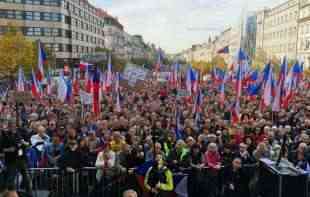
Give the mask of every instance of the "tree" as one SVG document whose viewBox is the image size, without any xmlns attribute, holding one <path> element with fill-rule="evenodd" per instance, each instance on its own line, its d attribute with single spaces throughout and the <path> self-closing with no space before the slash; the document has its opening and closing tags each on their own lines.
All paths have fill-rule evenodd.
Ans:
<svg viewBox="0 0 310 197">
<path fill-rule="evenodd" d="M 218 55 L 216 56 L 213 58 L 212 57 L 211 63 L 213 66 L 217 66 L 217 67 L 222 69 L 225 70 L 227 65 L 226 64 L 225 60 L 222 56 Z"/>
<path fill-rule="evenodd" d="M 35 47 L 34 42 L 29 40 L 15 27 L 9 26 L 7 31 L 0 39 L 0 72 L 2 76 L 6 77 L 10 77 L 14 76 L 17 72 L 19 65 L 23 65 L 26 71 L 30 70 L 31 66 L 35 65 L 36 58 Z"/>
<path fill-rule="evenodd" d="M 305 69 L 304 73 L 305 77 L 310 77 L 310 68 L 306 68 L 308 69 Z"/>
<path fill-rule="evenodd" d="M 264 50 L 260 49 L 259 48 L 256 52 L 255 57 L 252 62 L 252 67 L 254 68 L 261 69 L 259 70 L 263 69 L 267 61 L 267 54 Z"/>
</svg>

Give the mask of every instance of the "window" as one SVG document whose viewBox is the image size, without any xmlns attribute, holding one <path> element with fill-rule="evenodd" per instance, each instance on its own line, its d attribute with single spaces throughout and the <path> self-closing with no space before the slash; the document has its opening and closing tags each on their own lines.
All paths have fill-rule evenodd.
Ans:
<svg viewBox="0 0 310 197">
<path fill-rule="evenodd" d="M 65 24 L 71 25 L 71 18 L 69 16 L 65 16 Z"/>
<path fill-rule="evenodd" d="M 33 12 L 33 20 L 41 20 L 41 13 L 39 12 Z"/>
<path fill-rule="evenodd" d="M 29 11 L 28 10 L 25 14 L 26 21 L 27 20 L 33 20 L 33 13 Z"/>
<path fill-rule="evenodd" d="M 60 32 L 59 29 L 55 28 L 53 28 L 52 31 L 52 36 L 56 36 L 54 37 L 59 36 L 60 36 Z"/>
<path fill-rule="evenodd" d="M 52 33 L 51 28 L 44 28 L 43 31 L 44 36 L 52 36 Z"/>
<path fill-rule="evenodd" d="M 15 12 L 11 10 L 8 10 L 7 13 L 7 18 L 12 19 L 16 18 L 15 17 Z"/>
<path fill-rule="evenodd" d="M 71 38 L 72 33 L 71 32 L 70 30 L 65 30 L 65 37 L 67 38 Z"/>
<path fill-rule="evenodd" d="M 31 0 L 26 0 L 26 2 L 25 0 L 26 4 L 33 4 L 33 1 Z"/>
<path fill-rule="evenodd" d="M 52 21 L 60 21 L 60 17 L 61 18 L 59 13 L 51 13 L 52 17 L 51 15 L 52 19 Z"/>
<path fill-rule="evenodd" d="M 60 44 L 54 44 L 53 47 L 54 51 L 56 52 L 60 51 Z"/>
<path fill-rule="evenodd" d="M 23 19 L 23 12 L 21 11 L 15 11 L 15 18 L 21 20 Z"/>
<path fill-rule="evenodd" d="M 76 46 L 72 46 L 72 52 L 75 53 L 77 52 L 77 47 Z"/>
<path fill-rule="evenodd" d="M 41 1 L 39 0 L 33 0 L 33 4 L 36 5 L 40 5 L 41 3 Z"/>
<path fill-rule="evenodd" d="M 0 18 L 6 18 L 7 14 L 7 11 L 5 10 L 0 10 Z"/>
<path fill-rule="evenodd" d="M 35 28 L 34 29 L 34 36 L 41 36 L 41 28 L 37 27 Z"/>
<path fill-rule="evenodd" d="M 27 29 L 26 27 L 26 35 L 28 36 L 32 36 L 34 32 L 34 29 L 32 27 L 28 27 Z"/>
<path fill-rule="evenodd" d="M 0 35 L 4 35 L 2 34 L 6 33 L 7 29 L 8 28 L 4 26 L 0 26 Z"/>
<path fill-rule="evenodd" d="M 50 13 L 45 12 L 44 14 L 43 12 L 43 20 L 50 21 L 51 20 L 51 16 Z"/>
</svg>

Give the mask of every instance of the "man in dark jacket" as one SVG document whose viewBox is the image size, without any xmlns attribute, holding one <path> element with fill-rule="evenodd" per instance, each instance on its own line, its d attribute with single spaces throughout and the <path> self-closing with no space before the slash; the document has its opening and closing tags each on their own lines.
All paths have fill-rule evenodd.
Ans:
<svg viewBox="0 0 310 197">
<path fill-rule="evenodd" d="M 242 160 L 239 158 L 235 158 L 232 163 L 232 166 L 227 167 L 224 171 L 223 175 L 224 195 L 222 196 L 229 197 L 245 197 L 249 196 L 248 189 L 248 179 L 242 168 Z"/>
<path fill-rule="evenodd" d="M 4 152 L 4 157 L 6 169 L 4 175 L 5 173 L 6 186 L 5 184 L 6 189 L 14 189 L 15 187 L 14 182 L 18 172 L 20 172 L 23 178 L 23 184 L 25 187 L 27 193 L 30 194 L 32 193 L 30 177 L 27 171 L 27 160 L 25 150 L 29 144 L 21 136 L 17 130 L 14 126 L 14 121 L 12 120 L 3 124 L 2 129 L 3 135 L 1 136 L 0 147 L 0 152 Z"/>
<path fill-rule="evenodd" d="M 76 182 L 75 180 L 77 179 L 78 175 L 76 172 L 82 167 L 81 154 L 78 148 L 78 144 L 76 140 L 68 140 L 66 149 L 63 156 L 62 157 L 59 162 L 59 166 L 64 170 L 65 183 L 67 186 L 64 192 L 66 197 L 67 196 L 74 196 L 76 193 L 75 188 L 77 187 L 74 187 Z"/>
</svg>

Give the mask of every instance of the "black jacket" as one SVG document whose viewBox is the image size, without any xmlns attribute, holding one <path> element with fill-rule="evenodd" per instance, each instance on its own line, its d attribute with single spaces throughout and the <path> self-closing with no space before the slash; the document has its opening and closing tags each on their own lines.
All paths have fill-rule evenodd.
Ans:
<svg viewBox="0 0 310 197">
<path fill-rule="evenodd" d="M 224 195 L 226 197 L 248 197 L 249 195 L 249 187 L 248 189 L 249 180 L 248 176 L 244 171 L 241 167 L 241 169 L 237 171 L 233 171 L 232 167 L 230 166 L 226 168 L 225 168 L 223 172 L 223 177 Z M 234 189 L 233 190 L 229 187 L 231 183 L 234 187 Z"/>
<path fill-rule="evenodd" d="M 72 168 L 76 170 L 80 169 L 82 166 L 82 157 L 80 151 L 78 149 L 74 151 L 72 151 L 69 149 L 67 149 L 62 157 L 59 162 L 59 166 L 64 169 L 68 167 Z"/>
</svg>

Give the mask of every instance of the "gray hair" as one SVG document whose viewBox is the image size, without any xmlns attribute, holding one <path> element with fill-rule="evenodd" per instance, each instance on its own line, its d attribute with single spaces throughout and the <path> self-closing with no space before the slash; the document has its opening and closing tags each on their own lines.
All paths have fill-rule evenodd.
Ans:
<svg viewBox="0 0 310 197">
<path fill-rule="evenodd" d="M 128 189 L 130 190 L 126 190 L 123 194 L 123 197 L 138 197 L 137 192 L 131 189 Z"/>
</svg>

